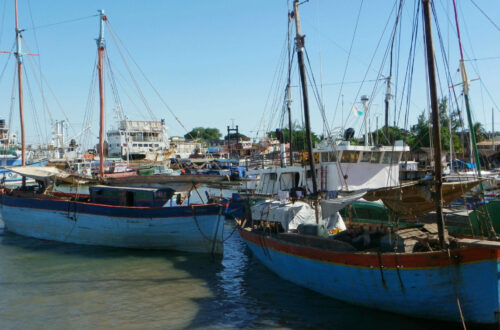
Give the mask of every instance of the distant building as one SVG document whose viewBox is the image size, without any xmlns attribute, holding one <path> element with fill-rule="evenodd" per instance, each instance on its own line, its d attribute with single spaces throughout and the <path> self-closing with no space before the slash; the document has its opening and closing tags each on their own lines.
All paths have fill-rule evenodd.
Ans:
<svg viewBox="0 0 500 330">
<path fill-rule="evenodd" d="M 179 137 L 175 136 L 170 139 L 171 146 L 174 150 L 173 156 L 176 158 L 188 158 L 192 154 L 199 153 L 203 153 L 204 149 L 199 141 L 195 140 L 187 140 L 183 137 Z"/>
</svg>

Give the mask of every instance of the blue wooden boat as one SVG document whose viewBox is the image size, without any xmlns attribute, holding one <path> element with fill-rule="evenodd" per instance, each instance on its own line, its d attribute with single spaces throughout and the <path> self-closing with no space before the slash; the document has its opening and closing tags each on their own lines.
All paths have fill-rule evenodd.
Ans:
<svg viewBox="0 0 500 330">
<path fill-rule="evenodd" d="M 482 324 L 500 324 L 500 242 L 493 236 L 491 240 L 447 238 L 442 214 L 443 192 L 441 165 L 440 126 L 431 24 L 431 9 L 430 0 L 422 0 L 428 64 L 428 74 L 433 123 L 434 161 L 435 165 L 434 180 L 437 219 L 435 225 L 424 225 L 425 231 L 417 228 L 407 228 L 394 231 L 387 228 L 370 229 L 369 223 L 356 230 L 351 224 L 346 230 L 330 236 L 325 225 L 333 213 L 325 212 L 323 205 L 330 201 L 320 201 L 315 170 L 311 171 L 312 191 L 309 201 L 309 208 L 294 206 L 297 202 L 266 202 L 252 207 L 250 215 L 244 220 L 238 222 L 240 235 L 257 258 L 280 277 L 330 297 L 358 305 L 418 317 L 460 322 L 465 326 L 466 322 Z M 314 163 L 309 121 L 307 85 L 303 52 L 304 38 L 300 31 L 299 0 L 293 0 L 294 10 L 288 16 L 295 18 L 297 55 L 301 82 L 304 114 L 307 136 L 309 167 L 314 170 Z M 331 208 L 335 212 L 335 202 L 331 202 Z M 291 228 L 290 224 L 299 222 L 298 226 Z M 308 213 L 301 210 L 314 210 Z"/>
<path fill-rule="evenodd" d="M 6 230 L 25 236 L 68 243 L 144 249 L 159 249 L 218 254 L 222 253 L 223 218 L 220 205 L 214 204 L 193 204 L 185 206 L 170 206 L 174 191 L 170 189 L 128 188 L 117 187 L 95 186 L 90 188 L 90 195 L 60 194 L 62 193 L 44 194 L 26 190 L 4 190 L 1 196 L 1 212 Z"/>
<path fill-rule="evenodd" d="M 345 252 L 335 250 L 334 243 L 330 249 L 324 245 L 332 242 L 327 239 L 300 236 L 296 234 L 281 234 L 271 235 L 256 231 L 241 229 L 240 234 L 254 255 L 266 266 L 281 277 L 299 285 L 333 298 L 357 305 L 418 317 L 460 322 L 462 316 L 468 322 L 488 324 L 499 322 L 500 302 L 499 270 L 500 266 L 500 250 L 493 248 L 462 248 L 450 251 L 450 255 L 445 251 L 409 253 Z"/>
</svg>

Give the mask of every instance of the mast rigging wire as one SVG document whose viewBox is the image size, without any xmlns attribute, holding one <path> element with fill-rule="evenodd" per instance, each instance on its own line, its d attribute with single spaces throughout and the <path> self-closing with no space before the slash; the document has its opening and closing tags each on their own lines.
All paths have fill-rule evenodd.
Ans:
<svg viewBox="0 0 500 330">
<path fill-rule="evenodd" d="M 37 30 L 58 25 L 59 25 L 76 22 L 76 21 L 80 21 L 92 18 L 99 16 L 99 14 L 94 14 L 96 15 L 92 15 L 78 18 L 67 20 L 62 21 L 48 24 L 37 26 L 31 28 L 23 29 L 26 31 Z"/>
<path fill-rule="evenodd" d="M 354 29 L 350 44 L 347 58 L 346 63 L 343 74 L 341 84 L 336 103 L 334 110 L 334 114 L 332 120 L 332 125 L 335 120 L 341 96 L 343 91 L 344 83 L 347 71 L 349 66 L 352 50 L 358 27 L 360 16 L 361 16 L 362 8 L 364 1 L 365 0 L 361 0 L 360 5 L 358 10 L 358 14 L 356 20 Z M 344 123 L 341 124 L 344 125 Z"/>
</svg>

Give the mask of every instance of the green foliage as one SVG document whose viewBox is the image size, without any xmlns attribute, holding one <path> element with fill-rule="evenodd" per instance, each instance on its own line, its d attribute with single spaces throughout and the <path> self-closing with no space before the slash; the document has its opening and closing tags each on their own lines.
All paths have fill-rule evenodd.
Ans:
<svg viewBox="0 0 500 330">
<path fill-rule="evenodd" d="M 294 151 L 307 151 L 307 143 L 306 132 L 304 128 L 299 127 L 295 127 L 292 131 L 292 143 Z M 289 142 L 289 129 L 281 129 L 284 136 L 284 142 L 287 143 Z M 313 147 L 315 143 L 320 142 L 320 138 L 313 132 L 311 132 Z M 272 138 L 276 138 L 276 132 L 268 132 L 268 136 Z"/>
<path fill-rule="evenodd" d="M 225 140 L 231 139 L 234 140 L 238 137 L 240 139 L 248 139 L 248 137 L 243 134 L 239 133 L 238 134 L 234 133 L 232 133 L 230 134 L 225 136 L 224 139 Z"/>
<path fill-rule="evenodd" d="M 199 139 L 204 141 L 215 140 L 220 140 L 222 136 L 221 132 L 216 128 L 210 128 L 196 127 L 191 130 L 191 131 L 184 135 L 185 138 L 190 140 L 195 139 Z"/>
<path fill-rule="evenodd" d="M 439 107 L 441 131 L 441 141 L 442 149 L 447 152 L 450 147 L 450 137 L 452 141 L 454 152 L 459 153 L 464 151 L 457 131 L 461 126 L 458 111 L 451 113 L 451 117 L 447 115 L 447 98 L 440 99 Z M 416 150 L 422 147 L 430 147 L 431 136 L 432 134 L 430 123 L 426 116 L 425 110 L 423 111 L 418 118 L 417 123 L 411 127 L 410 134 L 407 140 L 407 142 L 412 151 Z M 450 127 L 451 125 L 452 132 L 450 132 Z"/>
<path fill-rule="evenodd" d="M 486 140 L 488 137 L 488 135 L 483 125 L 479 122 L 478 122 L 474 124 L 474 129 L 476 136 L 476 142 L 480 142 Z"/>
<path fill-rule="evenodd" d="M 372 135 L 373 141 L 379 144 L 384 144 L 393 145 L 395 141 L 400 140 L 405 140 L 408 134 L 409 133 L 404 130 L 398 127 L 390 126 L 388 128 L 388 133 L 386 138 L 385 134 L 385 130 L 386 129 L 382 128 L 373 132 L 372 131 Z"/>
</svg>

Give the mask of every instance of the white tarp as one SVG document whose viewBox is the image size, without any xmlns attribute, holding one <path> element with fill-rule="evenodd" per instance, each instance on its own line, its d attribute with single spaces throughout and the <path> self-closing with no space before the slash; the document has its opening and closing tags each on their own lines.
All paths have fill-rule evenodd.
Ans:
<svg viewBox="0 0 500 330">
<path fill-rule="evenodd" d="M 303 224 L 316 224 L 315 210 L 308 203 L 301 201 L 283 203 L 279 201 L 271 200 L 266 200 L 251 207 L 252 220 L 261 220 L 273 222 L 280 222 L 285 231 L 292 231 L 297 229 L 298 225 Z M 364 196 L 365 192 L 354 195 L 321 201 L 321 217 L 320 222 L 324 225 L 327 230 L 338 229 L 342 231 L 346 229 L 344 222 L 338 211 Z"/>
<path fill-rule="evenodd" d="M 18 166 L 6 167 L 8 166 L 2 168 L 4 168 L 16 173 L 22 176 L 25 176 L 39 181 L 48 182 L 52 178 L 66 178 L 71 175 L 54 167 L 48 167 L 26 166 Z"/>
</svg>

